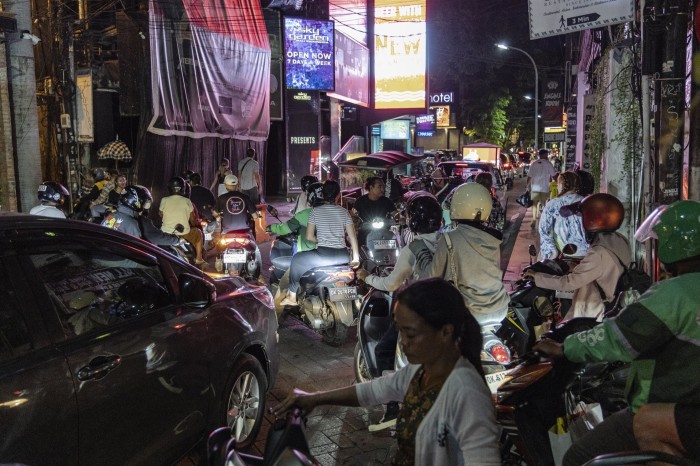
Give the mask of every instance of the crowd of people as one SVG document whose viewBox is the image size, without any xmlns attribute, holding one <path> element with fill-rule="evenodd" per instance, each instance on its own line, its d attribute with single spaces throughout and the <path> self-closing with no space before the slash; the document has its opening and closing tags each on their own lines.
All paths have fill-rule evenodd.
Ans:
<svg viewBox="0 0 700 466">
<path fill-rule="evenodd" d="M 348 263 L 356 269 L 356 278 L 377 289 L 393 292 L 392 324 L 375 350 L 380 368 L 391 369 L 397 340 L 410 363 L 402 369 L 364 383 L 324 392 L 306 392 L 295 388 L 275 410 L 281 416 L 294 405 L 308 411 L 325 404 L 356 406 L 388 405 L 384 420 L 396 419 L 396 437 L 399 447 L 394 464 L 500 464 L 499 430 L 480 359 L 485 327 L 497 326 L 508 312 L 509 298 L 502 281 L 500 265 L 501 235 L 487 224 L 494 207 L 492 192 L 483 181 L 459 185 L 452 194 L 449 209 L 451 228 L 445 229 L 443 208 L 429 192 L 413 193 L 407 200 L 404 215 L 413 239 L 400 252 L 394 269 L 382 277 L 360 267 L 360 247 L 365 238 L 363 224 L 395 214 L 396 204 L 385 195 L 386 179 L 367 178 L 364 195 L 358 198 L 351 211 L 340 205 L 340 185 L 332 179 L 322 183 L 310 175 L 301 179 L 304 190 L 289 221 L 268 227 L 275 234 L 298 234 L 287 278 L 280 283 L 287 292 L 279 305 L 295 306 L 300 277 L 313 267 Z M 621 201 L 609 193 L 580 194 L 581 181 L 575 172 L 555 170 L 543 149 L 529 170 L 527 182 L 534 202 L 532 221 L 541 238 L 540 259 L 550 259 L 563 254 L 564 246 L 574 244 L 577 265 L 563 277 L 528 271 L 525 275 L 539 287 L 574 292 L 572 307 L 566 318 L 593 317 L 601 322 L 591 330 L 570 336 L 562 344 L 543 338 L 533 349 L 542 355 L 574 362 L 621 361 L 632 363 L 627 395 L 630 407 L 610 416 L 568 450 L 563 464 L 580 465 L 602 453 L 649 448 L 699 459 L 695 438 L 700 402 L 700 334 L 699 299 L 693 288 L 700 278 L 700 202 L 680 201 L 652 212 L 634 235 L 638 242 L 654 239 L 657 257 L 671 278 L 661 280 L 615 318 L 606 319 L 605 306 L 614 297 L 616 282 L 632 261 L 630 242 L 618 231 L 626 216 Z M 128 184 L 125 175 L 101 171 L 89 207 L 104 225 L 164 246 L 189 241 L 196 250 L 195 264 L 203 264 L 203 235 L 199 227 L 200 217 L 215 219 L 226 229 L 251 228 L 262 186 L 254 151 L 249 150 L 233 175 L 226 160 L 222 162 L 208 190 L 201 185 L 201 175 L 189 173 L 169 180 L 168 195 L 159 201 L 160 229 L 146 214 L 154 200 L 146 187 Z M 70 194 L 60 183 L 48 181 L 38 186 L 39 203 L 30 214 L 66 218 L 61 208 Z M 550 183 L 555 182 L 556 193 L 550 194 Z"/>
</svg>

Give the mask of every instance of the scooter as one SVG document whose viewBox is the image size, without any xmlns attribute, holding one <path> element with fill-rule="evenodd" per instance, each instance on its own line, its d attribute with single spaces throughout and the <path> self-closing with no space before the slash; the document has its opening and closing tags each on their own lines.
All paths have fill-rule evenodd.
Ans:
<svg viewBox="0 0 700 466">
<path fill-rule="evenodd" d="M 289 314 L 296 317 L 309 327 L 322 335 L 324 342 L 332 346 L 340 346 L 345 342 L 348 328 L 353 324 L 356 314 L 355 302 L 358 298 L 354 270 L 348 265 L 338 265 L 334 266 L 324 266 L 313 268 L 302 275 L 297 293 L 297 306 L 287 307 Z M 290 267 L 295 243 L 293 235 L 277 236 L 271 246 L 270 258 L 272 263 L 270 269 L 270 286 L 274 296 L 281 294 L 279 287 L 281 278 Z M 268 212 L 279 221 L 276 210 L 271 210 L 269 205 Z"/>
<path fill-rule="evenodd" d="M 254 235 L 254 228 L 251 227 L 243 229 L 222 232 L 216 243 L 217 257 L 215 263 L 215 269 L 219 272 L 223 272 L 229 275 L 239 275 L 247 281 L 257 281 L 261 275 L 262 267 L 262 261 L 261 254 Z"/>
<path fill-rule="evenodd" d="M 305 420 L 299 408 L 294 408 L 286 420 L 278 420 L 274 422 L 269 431 L 265 445 L 265 450 L 262 457 L 241 452 L 236 450 L 236 443 L 231 437 L 230 428 L 222 427 L 215 430 L 210 434 L 207 440 L 207 466 L 266 466 L 270 465 L 309 466 L 321 465 L 311 455 L 309 446 L 304 433 Z"/>
<path fill-rule="evenodd" d="M 380 340 L 391 324 L 392 293 L 370 288 L 363 298 L 358 318 L 357 329 L 358 340 L 354 352 L 354 370 L 357 383 L 365 382 L 381 376 L 376 359 L 375 350 Z M 491 391 L 495 394 L 497 388 L 506 377 L 511 363 L 510 352 L 506 345 L 493 333 L 497 325 L 482 324 L 483 348 L 481 354 L 482 367 L 485 373 L 487 382 Z M 408 364 L 407 360 L 397 342 L 394 370 L 398 370 Z"/>
<path fill-rule="evenodd" d="M 497 419 L 502 428 L 500 447 L 504 464 L 554 464 L 547 429 L 556 424 L 557 418 L 567 415 L 565 403 L 566 398 L 588 402 L 599 402 L 605 416 L 626 407 L 624 392 L 629 365 L 621 363 L 596 363 L 580 364 L 563 360 L 554 362 L 529 352 L 522 361 L 506 378 L 498 388 L 496 395 L 496 407 Z M 561 342 L 569 335 L 593 328 L 598 322 L 590 318 L 576 318 L 568 321 L 554 328 L 547 334 L 548 338 Z M 542 305 L 542 300 L 536 306 Z"/>
</svg>

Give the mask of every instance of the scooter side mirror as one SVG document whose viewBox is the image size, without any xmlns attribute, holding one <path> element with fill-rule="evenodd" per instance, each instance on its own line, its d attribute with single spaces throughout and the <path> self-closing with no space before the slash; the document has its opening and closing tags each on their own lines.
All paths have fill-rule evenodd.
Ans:
<svg viewBox="0 0 700 466">
<path fill-rule="evenodd" d="M 537 312 L 543 317 L 547 317 L 551 316 L 554 312 L 554 308 L 552 303 L 547 297 L 543 296 L 539 296 L 534 300 L 533 305 Z"/>
<path fill-rule="evenodd" d="M 267 208 L 267 212 L 274 217 L 278 217 L 278 212 L 276 208 L 272 205 L 268 205 Z"/>
<path fill-rule="evenodd" d="M 534 244 L 530 244 L 528 248 L 528 252 L 530 257 L 530 265 L 534 264 L 533 263 L 533 258 L 536 258 L 537 254 L 537 250 Z"/>
</svg>

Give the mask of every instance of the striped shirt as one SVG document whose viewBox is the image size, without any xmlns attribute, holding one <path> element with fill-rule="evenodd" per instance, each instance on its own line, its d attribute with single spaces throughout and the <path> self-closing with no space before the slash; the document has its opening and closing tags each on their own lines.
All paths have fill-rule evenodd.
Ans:
<svg viewBox="0 0 700 466">
<path fill-rule="evenodd" d="M 315 226 L 317 242 L 318 247 L 325 247 L 337 249 L 346 249 L 345 234 L 345 229 L 346 225 L 352 225 L 352 220 L 347 210 L 340 206 L 333 204 L 326 204 L 313 209 L 309 217 L 308 224 L 312 224 Z"/>
</svg>

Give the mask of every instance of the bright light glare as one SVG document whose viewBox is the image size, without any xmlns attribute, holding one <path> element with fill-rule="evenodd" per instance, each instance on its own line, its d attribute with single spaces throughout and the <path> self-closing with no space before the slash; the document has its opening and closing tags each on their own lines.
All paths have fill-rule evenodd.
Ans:
<svg viewBox="0 0 700 466">
<path fill-rule="evenodd" d="M 495 44 L 496 46 L 497 47 L 501 49 L 508 50 L 509 47 L 503 44 Z"/>
<path fill-rule="evenodd" d="M 533 100 L 533 97 L 529 95 L 524 95 L 523 97 L 527 100 Z"/>
</svg>

